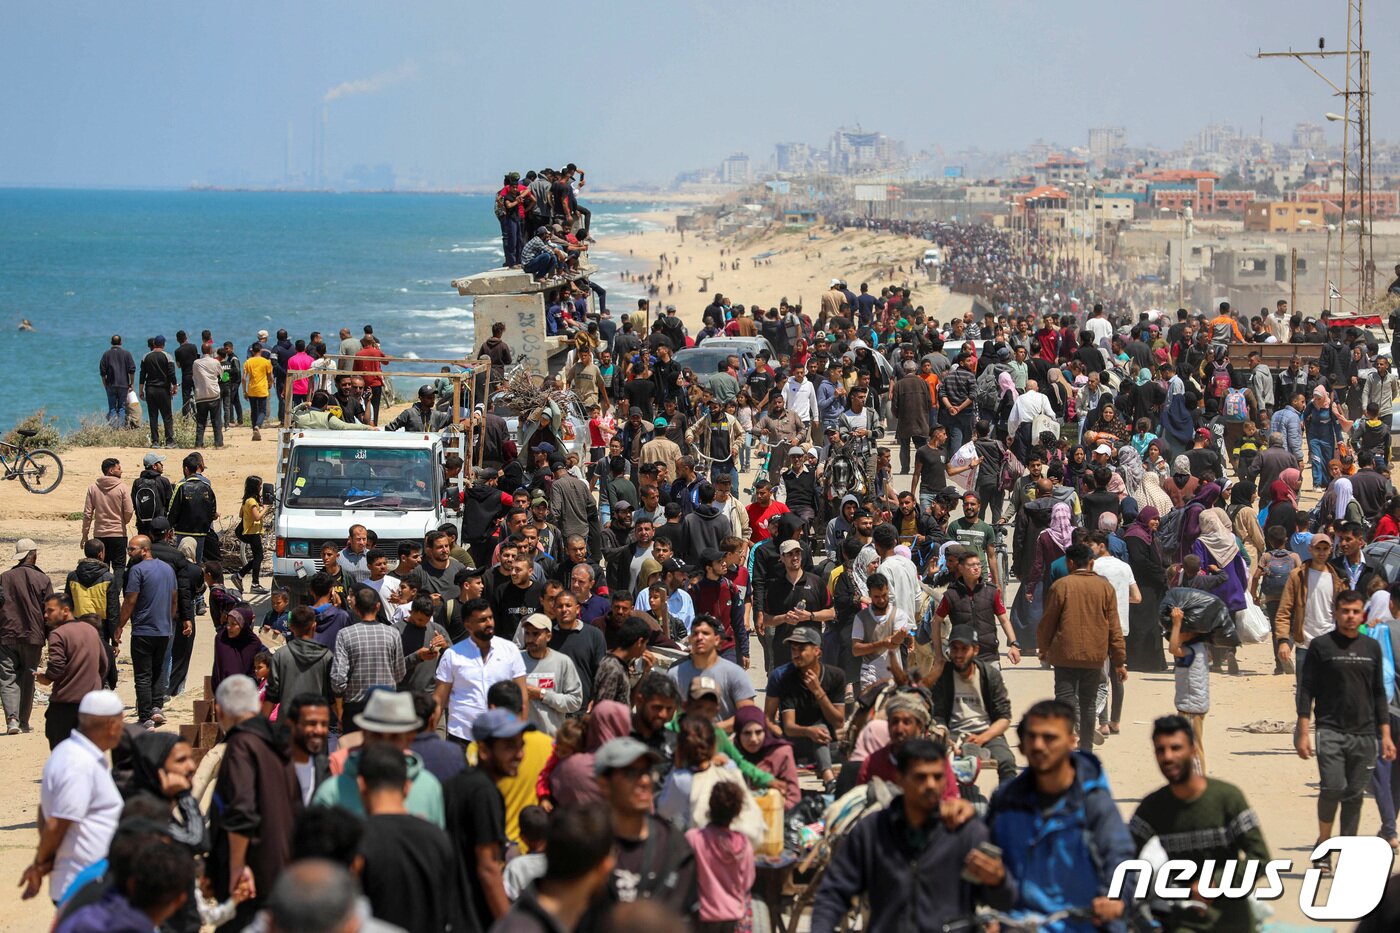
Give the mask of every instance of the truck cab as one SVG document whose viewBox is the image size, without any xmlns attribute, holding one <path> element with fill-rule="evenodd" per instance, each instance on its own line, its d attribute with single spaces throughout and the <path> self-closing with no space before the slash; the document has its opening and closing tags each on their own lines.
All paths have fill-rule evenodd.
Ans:
<svg viewBox="0 0 1400 933">
<path fill-rule="evenodd" d="M 273 577 L 276 586 L 286 587 L 299 597 L 305 594 L 309 577 L 321 569 L 320 548 L 324 541 L 344 542 L 352 525 L 363 524 L 378 535 L 377 547 L 394 555 L 401 540 L 423 541 L 424 535 L 456 517 L 444 507 L 445 484 L 442 464 L 446 452 L 458 449 L 454 434 L 294 429 L 279 432 Z"/>
</svg>

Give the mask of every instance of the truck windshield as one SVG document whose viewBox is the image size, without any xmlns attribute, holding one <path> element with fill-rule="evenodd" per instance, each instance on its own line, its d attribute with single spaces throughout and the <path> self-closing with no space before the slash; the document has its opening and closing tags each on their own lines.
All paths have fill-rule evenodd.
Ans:
<svg viewBox="0 0 1400 933">
<path fill-rule="evenodd" d="M 299 446 L 292 451 L 283 500 L 285 508 L 336 508 L 355 507 L 418 510 L 432 509 L 439 495 L 437 474 L 427 449 L 403 449 Z"/>
</svg>

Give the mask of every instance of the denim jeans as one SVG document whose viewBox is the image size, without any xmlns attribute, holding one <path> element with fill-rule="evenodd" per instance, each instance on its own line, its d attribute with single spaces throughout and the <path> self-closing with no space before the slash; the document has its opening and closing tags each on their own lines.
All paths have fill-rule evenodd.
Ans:
<svg viewBox="0 0 1400 933">
<path fill-rule="evenodd" d="M 553 253 L 547 251 L 539 254 L 533 259 L 522 266 L 523 271 L 537 276 L 549 274 L 555 270 L 557 260 Z"/>
<path fill-rule="evenodd" d="M 1080 750 L 1091 750 L 1093 746 L 1093 737 L 1096 727 L 1096 698 L 1102 673 L 1101 668 L 1083 668 L 1055 667 L 1053 671 L 1055 698 L 1071 705 L 1077 710 L 1079 743 Z"/>
<path fill-rule="evenodd" d="M 507 214 L 499 218 L 503 244 L 504 266 L 520 266 L 520 254 L 523 244 L 521 237 L 521 220 L 517 213 L 508 210 Z"/>
<path fill-rule="evenodd" d="M 145 722 L 151 718 L 152 712 L 162 701 L 167 689 L 164 661 L 170 642 L 169 636 L 147 635 L 132 635 L 130 649 L 133 668 L 138 722 Z"/>
<path fill-rule="evenodd" d="M 1312 470 L 1314 488 L 1321 489 L 1327 484 L 1327 465 L 1334 455 L 1335 448 L 1331 442 L 1319 439 L 1310 439 L 1308 443 Z"/>
<path fill-rule="evenodd" d="M 128 391 L 127 387 L 107 385 L 106 390 L 108 408 L 107 417 L 110 423 L 121 425 L 125 419 L 126 402 Z"/>
<path fill-rule="evenodd" d="M 1375 797 L 1381 820 L 1380 835 L 1388 839 L 1395 838 L 1397 834 L 1397 803 L 1400 799 L 1400 768 L 1396 767 L 1394 762 L 1378 758 L 1372 780 L 1372 790 Z M 1400 735 L 1400 718 L 1391 713 L 1389 718 L 1392 735 Z"/>
<path fill-rule="evenodd" d="M 731 490 L 739 490 L 739 481 L 738 472 L 733 465 L 733 460 L 731 456 L 731 459 L 723 464 L 714 462 L 711 466 L 711 483 L 715 482 L 720 477 L 725 476 L 729 477 L 731 481 Z"/>
<path fill-rule="evenodd" d="M 254 429 L 260 428 L 266 420 L 268 407 L 268 400 L 266 396 L 261 397 L 249 397 L 250 417 L 250 423 Z"/>
</svg>

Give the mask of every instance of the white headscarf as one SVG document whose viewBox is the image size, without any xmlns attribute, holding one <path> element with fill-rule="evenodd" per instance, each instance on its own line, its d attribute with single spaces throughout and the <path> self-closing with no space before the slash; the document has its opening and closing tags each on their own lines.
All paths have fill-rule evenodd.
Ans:
<svg viewBox="0 0 1400 933">
<path fill-rule="evenodd" d="M 1353 501 L 1353 488 L 1351 480 L 1346 477 L 1339 477 L 1332 482 L 1332 489 L 1335 493 L 1333 503 L 1333 519 L 1338 520 L 1344 520 L 1348 505 Z"/>
</svg>

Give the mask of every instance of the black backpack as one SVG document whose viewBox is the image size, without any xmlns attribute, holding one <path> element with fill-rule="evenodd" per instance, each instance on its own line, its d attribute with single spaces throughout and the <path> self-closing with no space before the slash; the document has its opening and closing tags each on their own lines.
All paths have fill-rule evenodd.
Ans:
<svg viewBox="0 0 1400 933">
<path fill-rule="evenodd" d="M 156 518 L 166 515 L 166 505 L 160 493 L 161 485 L 158 480 L 148 477 L 137 479 L 133 485 L 132 496 L 135 520 L 139 523 L 148 524 Z"/>
</svg>

